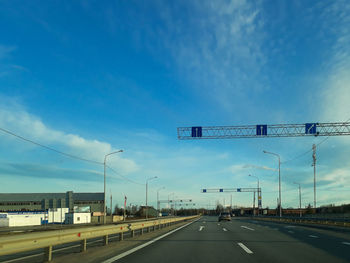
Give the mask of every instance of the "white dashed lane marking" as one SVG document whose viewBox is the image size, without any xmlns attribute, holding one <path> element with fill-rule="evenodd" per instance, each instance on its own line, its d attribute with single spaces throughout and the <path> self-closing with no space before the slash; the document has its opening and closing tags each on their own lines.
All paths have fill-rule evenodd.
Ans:
<svg viewBox="0 0 350 263">
<path fill-rule="evenodd" d="M 245 252 L 249 254 L 253 254 L 253 252 L 247 247 L 242 243 L 237 243 Z"/>
<path fill-rule="evenodd" d="M 251 228 L 246 226 L 242 226 L 240 227 L 253 231 L 255 230 Z"/>
</svg>

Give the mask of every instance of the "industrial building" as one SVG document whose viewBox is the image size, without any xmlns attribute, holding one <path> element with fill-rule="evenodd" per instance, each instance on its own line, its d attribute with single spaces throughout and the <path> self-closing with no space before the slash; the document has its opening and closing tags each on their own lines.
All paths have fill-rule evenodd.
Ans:
<svg viewBox="0 0 350 263">
<path fill-rule="evenodd" d="M 92 212 L 103 212 L 104 202 L 104 193 L 73 193 L 73 191 L 69 191 L 65 193 L 0 193 L 0 212 L 21 211 L 46 211 L 50 209 L 63 208 L 69 208 L 69 212 L 77 211 L 77 210 L 81 211 L 82 210 Z"/>
</svg>

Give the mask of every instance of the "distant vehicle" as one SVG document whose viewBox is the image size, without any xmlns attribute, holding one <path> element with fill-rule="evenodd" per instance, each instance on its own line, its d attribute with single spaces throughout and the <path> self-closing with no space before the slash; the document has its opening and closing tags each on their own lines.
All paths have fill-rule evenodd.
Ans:
<svg viewBox="0 0 350 263">
<path fill-rule="evenodd" d="M 226 212 L 221 212 L 223 213 L 220 213 L 218 220 L 219 222 L 223 220 L 231 221 L 231 217 L 230 213 Z"/>
</svg>

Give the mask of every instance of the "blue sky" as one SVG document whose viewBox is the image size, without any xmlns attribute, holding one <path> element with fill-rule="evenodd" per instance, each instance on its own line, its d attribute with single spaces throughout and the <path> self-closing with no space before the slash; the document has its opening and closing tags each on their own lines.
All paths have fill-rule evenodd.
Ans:
<svg viewBox="0 0 350 263">
<path fill-rule="evenodd" d="M 349 1 L 239 1 L 61 1 L 0 1 L 0 127 L 59 150 L 86 158 L 102 162 L 104 155 L 114 150 L 123 149 L 123 153 L 109 157 L 108 163 L 118 174 L 108 170 L 108 195 L 111 191 L 117 203 L 122 204 L 124 193 L 131 203 L 143 204 L 145 192 L 143 184 L 148 177 L 156 176 L 160 177 L 150 182 L 150 201 L 155 205 L 156 189 L 166 186 L 160 193 L 163 200 L 173 191 L 178 198 L 193 198 L 198 206 L 212 205 L 218 201 L 229 203 L 229 194 L 200 194 L 200 188 L 227 187 L 255 187 L 256 181 L 247 174 L 259 176 L 262 188 L 264 206 L 275 207 L 277 195 L 277 162 L 272 156 L 264 155 L 261 150 L 278 152 L 282 160 L 282 202 L 284 207 L 294 207 L 298 205 L 296 181 L 302 184 L 304 206 L 313 202 L 313 176 L 311 153 L 295 158 L 311 148 L 313 143 L 320 143 L 324 138 L 300 138 L 181 141 L 177 140 L 176 128 L 182 126 L 239 125 L 345 121 L 350 118 L 348 103 L 350 96 L 350 8 Z M 103 167 L 67 158 L 0 133 L 0 156 L 1 192 L 63 192 L 70 190 L 81 192 L 103 190 Z M 318 205 L 347 203 L 350 188 L 349 137 L 331 137 L 317 148 Z M 233 205 L 252 205 L 252 194 L 233 193 Z M 124 176 L 133 182 L 120 178 Z"/>
</svg>

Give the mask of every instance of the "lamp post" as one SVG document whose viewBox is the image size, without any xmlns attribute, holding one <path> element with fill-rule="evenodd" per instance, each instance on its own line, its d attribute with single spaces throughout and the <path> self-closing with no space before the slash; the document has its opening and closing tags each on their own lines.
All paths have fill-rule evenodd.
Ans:
<svg viewBox="0 0 350 263">
<path fill-rule="evenodd" d="M 148 181 L 150 181 L 150 180 L 158 178 L 157 176 L 153 176 L 155 177 L 148 178 L 146 181 L 146 219 L 148 219 Z"/>
<path fill-rule="evenodd" d="M 279 217 L 282 217 L 282 210 L 281 205 L 282 207 L 281 196 L 281 183 L 280 168 L 280 155 L 279 155 L 275 153 L 269 152 L 264 150 L 263 153 L 270 154 L 271 154 L 278 157 L 279 173 Z"/>
<path fill-rule="evenodd" d="M 257 179 L 257 183 L 258 195 L 258 201 L 260 196 L 259 194 L 260 190 L 259 192 L 259 178 L 256 176 L 254 176 L 250 174 L 247 176 L 253 177 Z M 255 215 L 255 192 L 254 190 L 254 194 L 253 209 L 253 215 Z M 259 200 L 258 202 L 258 216 L 259 214 Z"/>
<path fill-rule="evenodd" d="M 168 195 L 168 208 L 171 214 L 171 209 L 170 200 L 170 196 L 175 194 L 174 193 L 174 192 Z"/>
<path fill-rule="evenodd" d="M 301 187 L 300 183 L 293 182 L 295 183 L 293 184 L 297 184 L 299 188 L 299 205 L 300 217 L 302 217 L 301 204 Z"/>
<path fill-rule="evenodd" d="M 157 217 L 159 217 L 160 210 L 159 195 L 159 191 L 163 189 L 165 189 L 165 187 L 162 187 L 158 189 L 157 192 L 157 210 L 158 212 Z"/>
<path fill-rule="evenodd" d="M 106 163 L 107 157 L 113 154 L 119 153 L 124 151 L 122 150 L 117 150 L 119 151 L 112 152 L 110 153 L 105 155 L 104 160 L 104 205 L 103 203 L 104 207 L 103 211 L 104 213 L 104 217 L 103 224 L 106 224 Z"/>
</svg>

